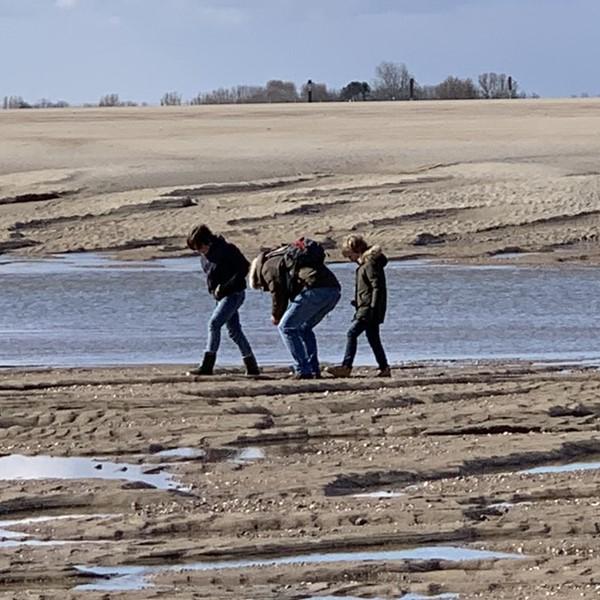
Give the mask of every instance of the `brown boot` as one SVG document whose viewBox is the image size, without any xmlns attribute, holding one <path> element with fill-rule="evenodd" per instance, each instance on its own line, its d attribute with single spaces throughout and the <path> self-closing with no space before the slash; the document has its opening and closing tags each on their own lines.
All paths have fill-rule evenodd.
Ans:
<svg viewBox="0 0 600 600">
<path fill-rule="evenodd" d="M 343 378 L 350 377 L 352 371 L 352 367 L 350 367 L 343 365 L 339 365 L 341 366 L 336 366 L 326 367 L 326 372 L 336 378 Z"/>
<path fill-rule="evenodd" d="M 379 369 L 377 374 L 376 377 L 383 378 L 389 378 L 392 376 L 391 373 L 391 369 L 388 365 L 387 367 Z"/>
</svg>

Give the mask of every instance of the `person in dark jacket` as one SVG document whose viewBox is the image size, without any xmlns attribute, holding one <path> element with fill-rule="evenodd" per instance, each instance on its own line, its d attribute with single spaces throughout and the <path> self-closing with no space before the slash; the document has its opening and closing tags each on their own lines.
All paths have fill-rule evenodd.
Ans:
<svg viewBox="0 0 600 600">
<path fill-rule="evenodd" d="M 369 246 L 362 236 L 352 235 L 345 240 L 342 250 L 344 255 L 350 260 L 357 263 L 355 295 L 353 303 L 355 310 L 354 320 L 347 334 L 347 341 L 345 354 L 342 365 L 327 368 L 327 372 L 336 377 L 346 377 L 350 376 L 356 354 L 358 338 L 362 333 L 366 333 L 367 339 L 375 356 L 379 368 L 378 377 L 391 377 L 391 370 L 380 337 L 380 326 L 384 321 L 387 305 L 387 294 L 386 279 L 384 269 L 388 262 L 379 245 Z"/>
<path fill-rule="evenodd" d="M 199 225 L 192 230 L 187 240 L 188 247 L 201 255 L 203 269 L 206 274 L 208 291 L 215 299 L 217 303 L 208 323 L 208 333 L 207 346 L 201 365 L 190 373 L 196 375 L 212 375 L 221 338 L 221 329 L 225 324 L 230 337 L 240 350 L 248 375 L 259 375 L 259 369 L 250 345 L 242 329 L 239 314 L 239 310 L 245 299 L 246 278 L 249 268 L 249 263 L 237 246 L 216 235 L 205 225 Z"/>
<path fill-rule="evenodd" d="M 336 305 L 340 298 L 340 285 L 336 277 L 324 264 L 316 267 L 302 267 L 291 274 L 285 260 L 286 246 L 276 250 L 263 252 L 252 262 L 249 279 L 251 288 L 270 292 L 272 299 L 272 323 L 279 328 L 280 334 L 294 361 L 294 379 L 310 379 L 320 377 L 317 341 L 313 330 Z"/>
</svg>

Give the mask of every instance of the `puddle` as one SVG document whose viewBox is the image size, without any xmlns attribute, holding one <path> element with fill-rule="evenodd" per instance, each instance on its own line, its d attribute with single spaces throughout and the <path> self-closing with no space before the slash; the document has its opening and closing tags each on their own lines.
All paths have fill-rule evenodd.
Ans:
<svg viewBox="0 0 600 600">
<path fill-rule="evenodd" d="M 409 593 L 397 598 L 397 600 L 458 600 L 459 596 L 456 594 L 446 593 L 438 595 L 429 596 Z M 307 600 L 385 600 L 382 598 L 375 598 L 369 597 L 369 598 L 350 596 L 314 596 L 306 599 Z"/>
<path fill-rule="evenodd" d="M 91 479 L 120 480 L 145 483 L 159 489 L 185 489 L 167 473 L 145 472 L 152 466 L 148 465 L 138 465 L 75 457 L 28 456 L 16 455 L 0 457 L 0 480 L 56 479 Z"/>
<path fill-rule="evenodd" d="M 240 450 L 237 450 L 234 454 L 230 459 L 231 462 L 238 463 L 244 463 L 251 462 L 259 460 L 264 460 L 266 457 L 264 450 L 258 447 L 248 447 Z"/>
<path fill-rule="evenodd" d="M 600 461 L 594 462 L 582 462 L 559 465 L 552 465 L 537 467 L 525 470 L 519 471 L 518 474 L 535 474 L 558 473 L 580 471 L 593 470 L 600 469 Z"/>
<path fill-rule="evenodd" d="M 261 447 L 254 447 L 238 448 L 228 447 L 201 449 L 190 447 L 179 447 L 177 448 L 163 450 L 152 455 L 152 456 L 167 459 L 171 458 L 178 459 L 196 459 L 201 458 L 209 462 L 221 462 L 226 461 L 234 463 L 246 463 L 266 459 L 266 452 Z"/>
<path fill-rule="evenodd" d="M 458 600 L 458 594 L 439 594 L 436 596 L 423 596 L 420 594 L 406 594 L 398 599 L 400 600 Z"/>
<path fill-rule="evenodd" d="M 376 499 L 393 498 L 407 495 L 405 492 L 401 492 L 381 490 L 381 491 L 368 492 L 364 493 L 353 494 L 352 497 L 359 498 L 374 498 Z"/>
<path fill-rule="evenodd" d="M 81 567 L 77 566 L 76 569 L 82 573 L 103 577 L 103 579 L 94 580 L 92 583 L 79 585 L 73 588 L 78 591 L 129 591 L 145 589 L 154 586 L 146 580 L 146 576 L 156 571 L 155 568 L 149 567 Z"/>
<path fill-rule="evenodd" d="M 27 518 L 16 520 L 10 520 L 0 521 L 0 539 L 22 539 L 31 537 L 31 535 L 23 532 L 10 530 L 13 527 L 64 520 L 91 519 L 95 518 L 100 519 L 106 519 L 119 515 L 113 514 L 80 514 L 76 515 L 63 515 Z"/>
<path fill-rule="evenodd" d="M 12 528 L 20 526 L 64 520 L 91 519 L 106 519 L 119 515 L 113 514 L 81 514 L 77 515 L 63 515 L 28 518 L 16 520 L 10 520 L 0 521 L 0 548 L 6 548 L 22 546 L 43 546 L 73 544 L 102 543 L 113 543 L 107 540 L 91 541 L 73 540 L 69 541 L 55 540 L 43 540 L 31 539 L 34 535 L 19 531 L 13 531 Z"/>
<path fill-rule="evenodd" d="M 502 559 L 523 559 L 524 555 L 509 553 L 479 550 L 450 546 L 430 546 L 426 547 L 394 551 L 347 552 L 307 554 L 275 558 L 212 561 L 184 564 L 142 567 L 136 566 L 110 567 L 96 567 L 77 566 L 76 569 L 83 574 L 104 576 L 106 579 L 75 587 L 75 590 L 121 590 L 120 585 L 137 586 L 126 589 L 139 589 L 150 586 L 146 577 L 159 573 L 174 571 L 182 572 L 189 571 L 201 571 L 300 564 L 317 564 L 345 562 L 415 560 L 428 560 L 432 559 L 452 561 L 460 561 Z"/>
<path fill-rule="evenodd" d="M 206 457 L 207 454 L 205 450 L 189 447 L 181 447 L 160 451 L 153 455 L 166 458 L 183 458 L 192 459 Z"/>
<path fill-rule="evenodd" d="M 488 508 L 497 509 L 505 509 L 507 510 L 515 506 L 515 503 L 511 502 L 499 502 L 497 503 L 490 504 L 486 507 Z"/>
</svg>

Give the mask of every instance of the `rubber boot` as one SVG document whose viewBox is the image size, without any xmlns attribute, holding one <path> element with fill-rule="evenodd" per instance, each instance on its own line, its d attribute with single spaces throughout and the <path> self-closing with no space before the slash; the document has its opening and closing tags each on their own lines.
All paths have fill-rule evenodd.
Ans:
<svg viewBox="0 0 600 600">
<path fill-rule="evenodd" d="M 195 375 L 202 376 L 213 375 L 214 366 L 216 361 L 216 353 L 212 352 L 205 352 L 202 363 L 200 364 L 198 368 L 194 369 L 189 372 L 190 375 Z"/>
<path fill-rule="evenodd" d="M 245 366 L 246 370 L 246 375 L 251 376 L 256 376 L 260 375 L 260 370 L 257 363 L 256 358 L 252 355 L 243 357 L 243 362 Z"/>
</svg>

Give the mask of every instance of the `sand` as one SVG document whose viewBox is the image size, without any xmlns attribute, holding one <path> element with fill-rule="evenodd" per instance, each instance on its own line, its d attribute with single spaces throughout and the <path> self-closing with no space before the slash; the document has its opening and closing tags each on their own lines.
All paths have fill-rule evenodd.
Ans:
<svg viewBox="0 0 600 600">
<path fill-rule="evenodd" d="M 70 544 L 0 549 L 1 598 L 105 598 L 106 592 L 73 592 L 74 586 L 90 581 L 75 570 L 76 565 L 184 565 L 198 561 L 283 556 L 322 552 L 406 549 L 437 544 L 516 553 L 521 559 L 448 562 L 443 560 L 351 562 L 185 572 L 161 570 L 147 578 L 154 588 L 110 594 L 110 598 L 303 598 L 320 595 L 396 598 L 405 593 L 458 593 L 460 598 L 597 598 L 600 590 L 600 470 L 531 475 L 518 472 L 539 465 L 597 460 L 600 453 L 598 430 L 600 379 L 596 370 L 521 363 L 418 365 L 396 370 L 393 380 L 377 380 L 369 370 L 359 370 L 352 379 L 292 382 L 273 370 L 254 382 L 231 370 L 201 381 L 183 375 L 179 366 L 6 372 L 0 373 L 0 447 L 3 453 L 108 457 L 112 460 L 163 466 L 184 488 L 180 491 L 145 489 L 121 481 L 59 480 L 0 482 L 0 520 L 57 515 L 91 515 L 87 518 L 55 520 L 16 527 L 40 540 L 63 540 Z M 205 449 L 205 457 L 161 459 L 157 451 L 178 447 Z M 262 448 L 263 458 L 235 463 L 225 449 Z M 353 495 L 384 490 L 402 492 L 401 496 L 378 499 Z"/>
<path fill-rule="evenodd" d="M 346 234 L 362 231 L 396 257 L 426 256 L 467 262 L 488 260 L 493 254 L 521 252 L 520 262 L 598 262 L 600 117 L 600 101 L 592 100 L 553 100 L 230 106 L 6 111 L 0 114 L 0 251 L 31 255 L 80 250 L 107 251 L 126 257 L 176 256 L 186 252 L 184 240 L 192 224 L 205 221 L 249 252 L 306 234 L 326 242 L 332 260 L 340 259 L 339 244 Z"/>
<path fill-rule="evenodd" d="M 360 368 L 353 379 L 294 382 L 270 368 L 260 380 L 248 380 L 233 369 L 202 381 L 185 375 L 186 365 L 57 370 L 0 370 L 0 454 L 101 457 L 171 474 L 182 488 L 166 491 L 116 479 L 0 481 L 0 521 L 69 516 L 11 526 L 8 537 L 19 531 L 35 540 L 63 544 L 7 546 L 0 524 L 0 599 L 122 598 L 257 598 L 289 600 L 329 595 L 392 599 L 406 593 L 459 594 L 460 599 L 597 598 L 600 593 L 600 470 L 532 475 L 518 471 L 547 464 L 599 460 L 600 376 L 595 368 L 513 362 L 461 363 L 404 365 L 388 381 Z M 597 100 L 515 101 L 246 106 L 0 112 L 0 251 L 5 259 L 80 250 L 109 252 L 122 258 L 182 256 L 189 227 L 204 220 L 248 251 L 307 234 L 326 242 L 332 260 L 339 259 L 340 242 L 349 232 L 362 232 L 396 258 L 425 257 L 466 263 L 504 260 L 524 263 L 598 264 L 600 104 Z M 454 562 L 438 559 L 315 564 L 193 571 L 182 568 L 197 561 L 293 556 L 316 553 L 403 549 L 434 545 L 456 546 L 513 553 L 522 558 Z M 153 586 L 139 591 L 76 591 L 75 586 L 91 582 L 75 567 L 136 565 L 155 568 L 146 581 Z M 182 446 L 204 451 L 196 458 L 160 457 L 159 451 Z M 264 459 L 234 461 L 235 450 L 261 449 Z M 380 498 L 353 496 L 378 491 L 402 494 Z"/>
</svg>

